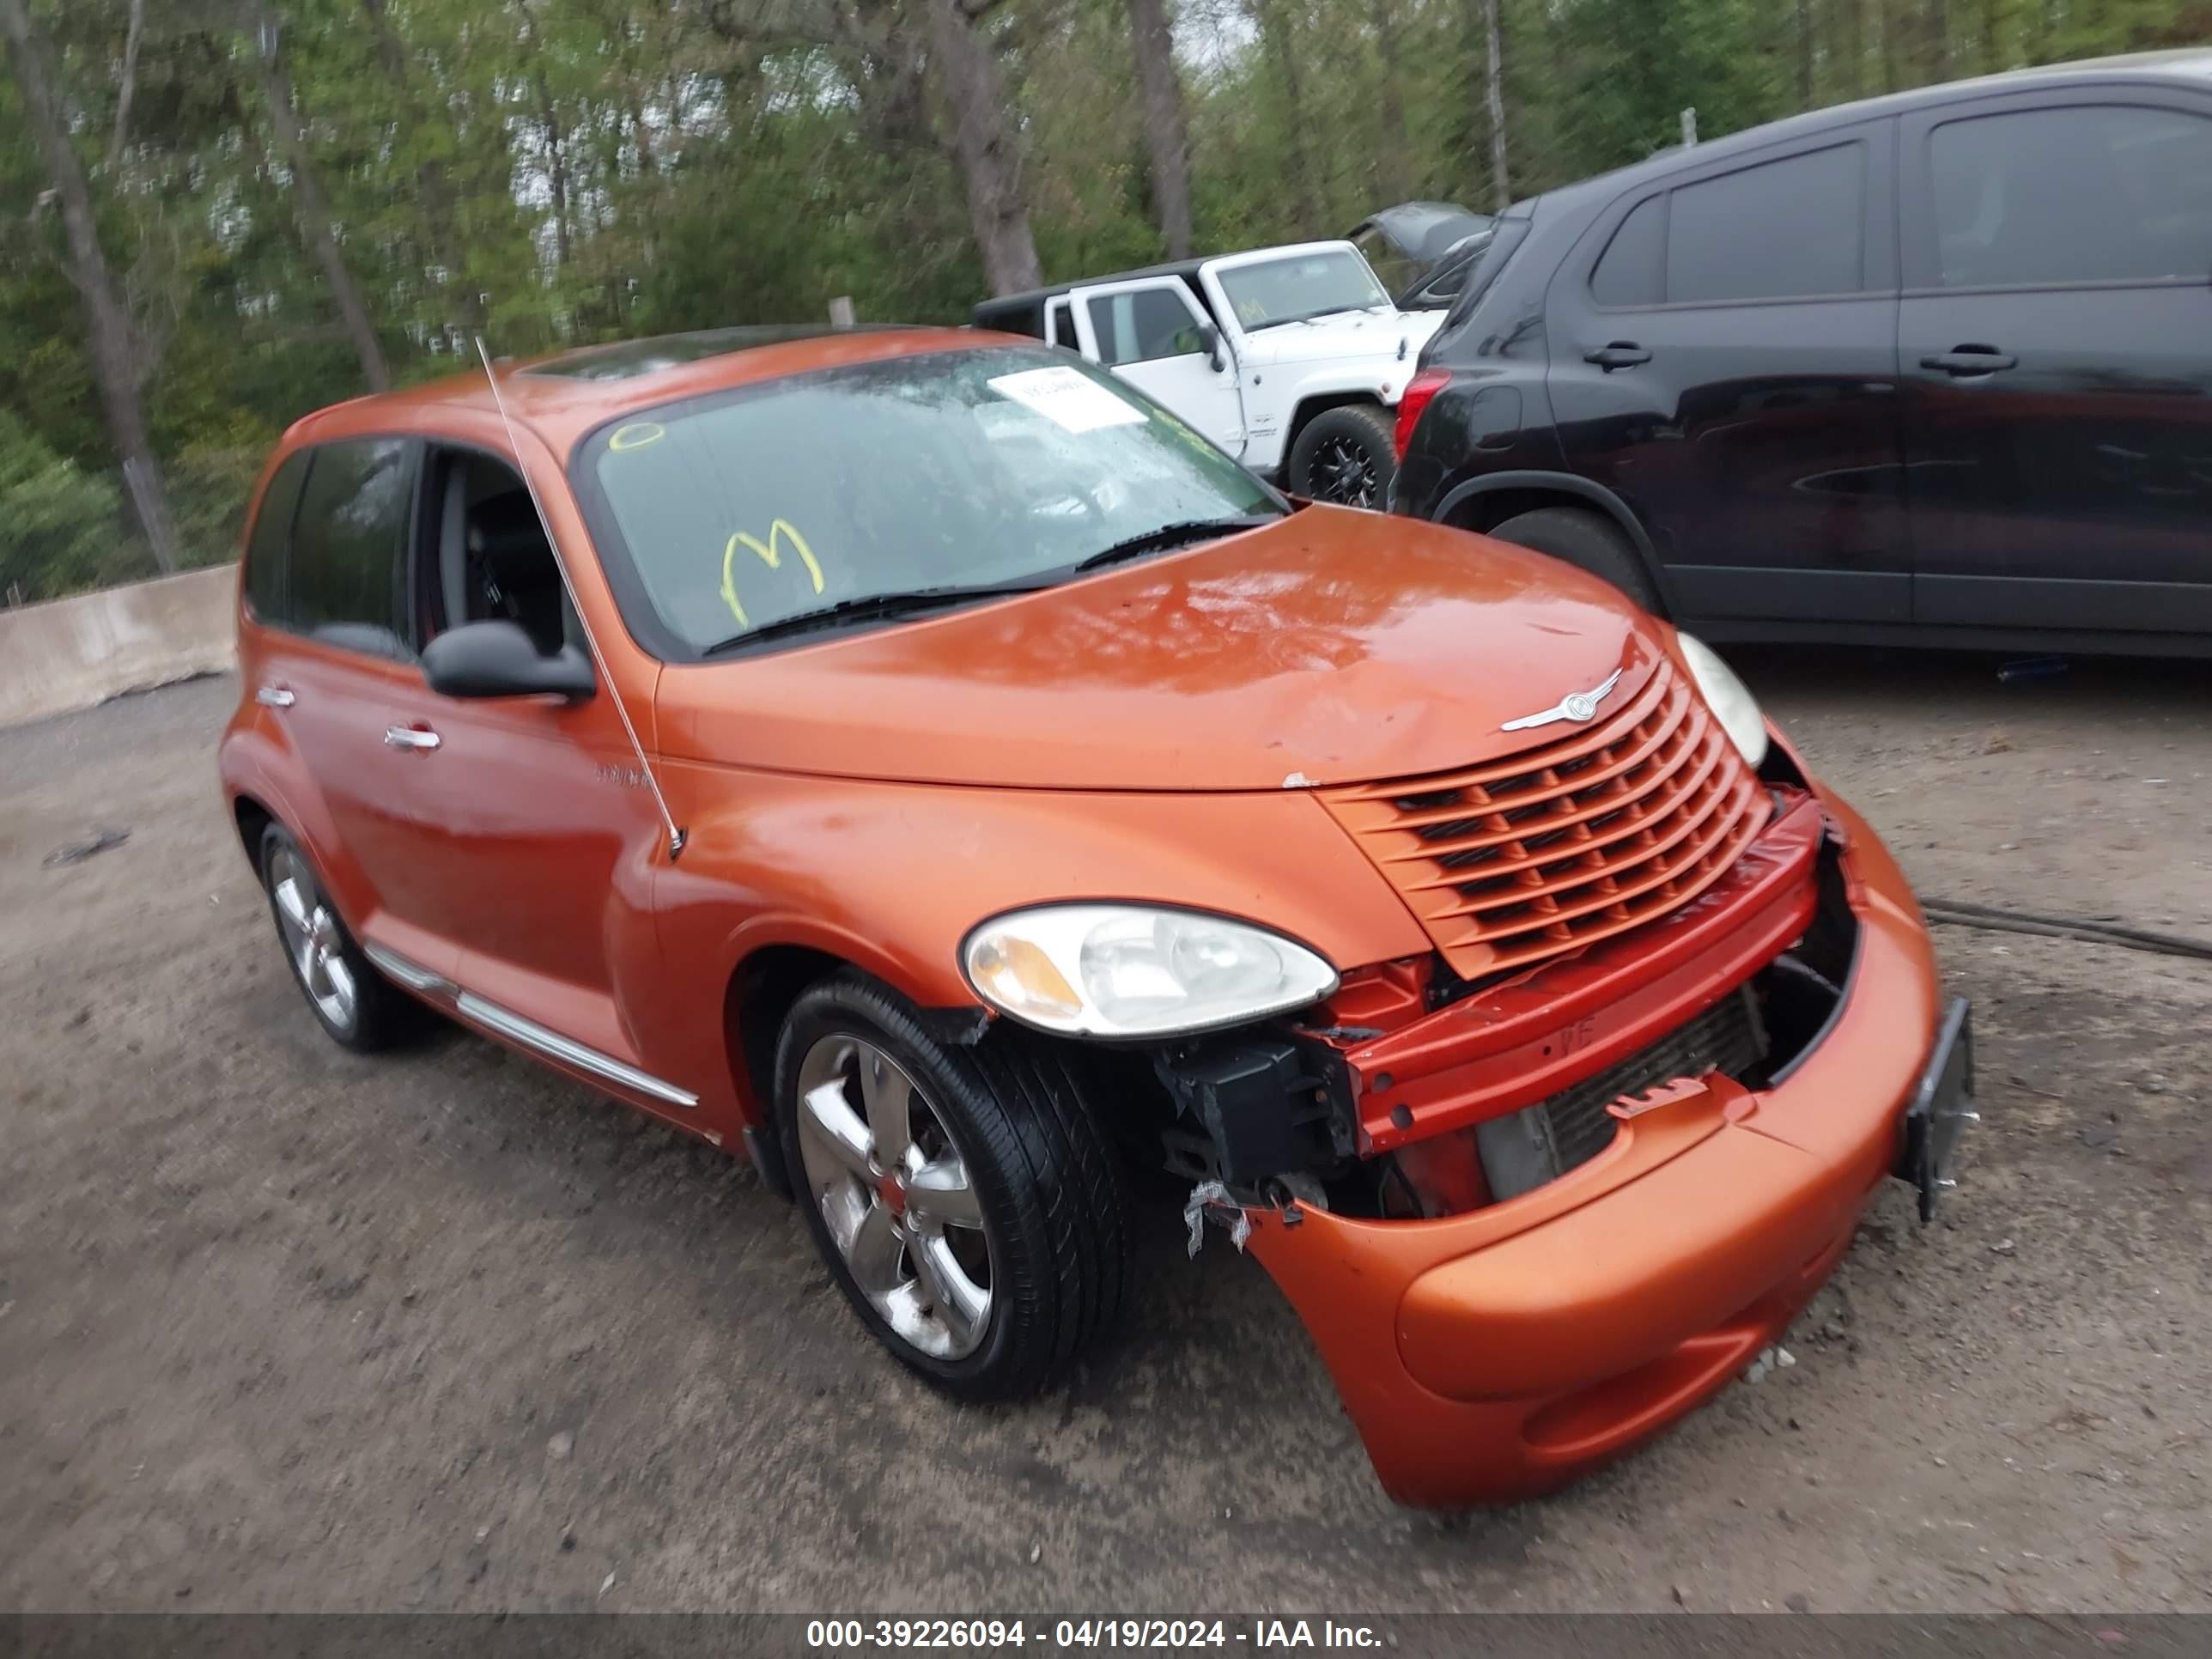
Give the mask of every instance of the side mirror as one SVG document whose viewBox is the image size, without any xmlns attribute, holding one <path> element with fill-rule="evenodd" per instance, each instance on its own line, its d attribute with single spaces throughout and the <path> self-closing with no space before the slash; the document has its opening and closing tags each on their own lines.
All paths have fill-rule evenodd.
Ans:
<svg viewBox="0 0 2212 1659">
<path fill-rule="evenodd" d="M 1207 356 L 1210 369 L 1218 373 L 1224 367 L 1224 355 L 1223 337 L 1218 325 L 1209 321 L 1202 321 L 1197 326 L 1198 336 Z"/>
<path fill-rule="evenodd" d="M 424 648 L 421 662 L 428 685 L 439 694 L 460 699 L 551 695 L 577 701 L 594 696 L 597 682 L 589 660 L 574 646 L 566 644 L 551 654 L 544 653 L 523 627 L 510 620 L 495 619 L 463 624 L 440 635 Z"/>
</svg>

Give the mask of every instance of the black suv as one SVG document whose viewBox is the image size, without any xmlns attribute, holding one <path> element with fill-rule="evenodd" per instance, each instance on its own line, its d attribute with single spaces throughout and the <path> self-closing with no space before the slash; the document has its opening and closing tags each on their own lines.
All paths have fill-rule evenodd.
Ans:
<svg viewBox="0 0 2212 1659">
<path fill-rule="evenodd" d="M 2202 49 L 2008 74 L 1830 109 L 1656 158 L 1510 208 L 1405 393 L 1392 510 L 1490 532 L 1587 567 L 1708 638 L 1820 639 L 2212 653 L 2212 52 Z"/>
</svg>

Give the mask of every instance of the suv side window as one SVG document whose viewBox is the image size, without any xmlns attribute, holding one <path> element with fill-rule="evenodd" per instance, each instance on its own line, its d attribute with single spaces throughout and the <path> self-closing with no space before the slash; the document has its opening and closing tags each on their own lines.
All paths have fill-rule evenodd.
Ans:
<svg viewBox="0 0 2212 1659">
<path fill-rule="evenodd" d="M 1620 223 L 1589 276 L 1592 295 L 1597 304 L 1609 307 L 1628 307 L 1661 304 L 1664 296 L 1662 260 L 1666 235 L 1666 198 L 1662 193 L 1639 203 Z"/>
<path fill-rule="evenodd" d="M 1675 189 L 1672 193 L 1667 236 L 1665 295 L 1670 305 L 1855 294 L 1863 290 L 1865 145 L 1852 142 L 1765 163 Z"/>
<path fill-rule="evenodd" d="M 245 595 L 254 618 L 266 625 L 282 625 L 286 620 L 286 568 L 292 531 L 303 484 L 308 472 L 311 452 L 297 451 L 285 459 L 264 490 L 246 552 Z"/>
<path fill-rule="evenodd" d="M 1108 367 L 1194 354 L 1202 349 L 1190 307 L 1170 288 L 1153 288 L 1086 301 L 1100 349 L 1100 361 Z"/>
<path fill-rule="evenodd" d="M 2084 105 L 2009 112 L 1948 121 L 1932 130 L 1929 149 L 1939 280 L 1943 286 L 2051 285 L 2180 278 L 2202 284 L 2212 270 L 2212 120 L 2171 108 L 2122 105 Z"/>
<path fill-rule="evenodd" d="M 293 531 L 286 608 L 288 626 L 318 640 L 380 656 L 404 657 L 410 654 L 402 633 L 405 537 L 416 471 L 416 445 L 402 438 L 341 441 L 316 447 Z"/>
</svg>

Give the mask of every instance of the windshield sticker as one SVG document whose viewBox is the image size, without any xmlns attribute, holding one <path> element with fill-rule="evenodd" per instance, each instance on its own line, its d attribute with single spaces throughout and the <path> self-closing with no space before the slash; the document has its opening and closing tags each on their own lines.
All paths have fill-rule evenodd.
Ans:
<svg viewBox="0 0 2212 1659">
<path fill-rule="evenodd" d="M 665 435 L 665 429 L 659 422 L 641 422 L 624 424 L 610 435 L 607 447 L 610 451 L 624 452 L 641 448 L 657 441 Z"/>
<path fill-rule="evenodd" d="M 1023 371 L 991 379 L 988 384 L 994 391 L 1046 416 L 1065 430 L 1079 433 L 1112 426 L 1141 423 L 1146 419 L 1145 412 L 1076 369 L 1063 365 Z"/>
<path fill-rule="evenodd" d="M 734 533 L 726 543 L 722 563 L 721 595 L 740 626 L 751 626 L 738 598 L 734 578 L 734 558 L 740 546 L 749 549 L 771 570 L 781 569 L 780 548 L 786 543 L 798 555 L 810 575 L 814 593 L 820 596 L 824 591 L 824 578 L 812 550 L 804 536 L 791 524 L 780 518 L 773 521 L 766 542 L 744 532 Z"/>
</svg>

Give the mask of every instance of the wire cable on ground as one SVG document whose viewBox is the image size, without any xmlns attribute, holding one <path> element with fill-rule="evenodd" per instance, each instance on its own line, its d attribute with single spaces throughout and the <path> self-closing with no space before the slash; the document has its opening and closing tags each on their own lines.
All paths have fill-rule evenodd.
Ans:
<svg viewBox="0 0 2212 1659">
<path fill-rule="evenodd" d="M 1923 898 L 1921 907 L 1929 922 L 2112 945 L 2142 951 L 2212 961 L 2212 941 L 2146 931 L 2117 924 L 2084 919 L 2045 915 L 1942 898 Z"/>
</svg>

